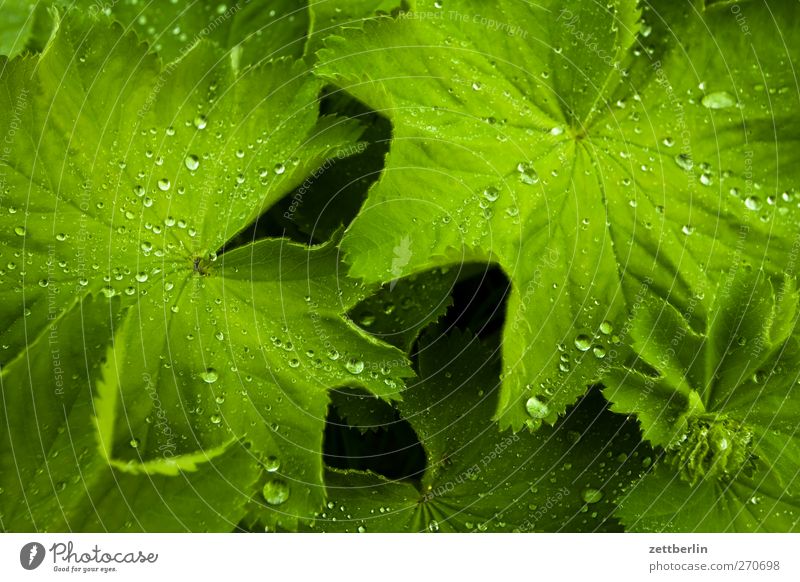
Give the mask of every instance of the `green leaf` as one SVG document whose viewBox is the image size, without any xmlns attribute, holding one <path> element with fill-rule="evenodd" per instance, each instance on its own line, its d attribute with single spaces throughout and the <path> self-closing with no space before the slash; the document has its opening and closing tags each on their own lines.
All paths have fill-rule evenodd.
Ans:
<svg viewBox="0 0 800 582">
<path fill-rule="evenodd" d="M 356 323 L 376 337 L 408 352 L 422 330 L 438 320 L 452 304 L 451 292 L 457 280 L 463 273 L 464 269 L 455 269 L 443 268 L 397 280 L 391 282 L 353 308 L 349 314 Z"/>
<path fill-rule="evenodd" d="M 359 390 L 347 389 L 332 390 L 331 397 L 331 403 L 335 408 L 338 414 L 349 426 L 357 428 L 363 433 L 370 431 L 376 431 L 393 423 L 396 419 L 396 412 L 394 408 L 371 395 Z"/>
<path fill-rule="evenodd" d="M 797 428 L 798 367 L 800 363 L 800 335 L 797 328 L 797 308 L 800 298 L 793 278 L 771 280 L 762 272 L 734 271 L 722 281 L 711 299 L 704 328 L 695 332 L 683 315 L 665 302 L 652 299 L 634 317 L 631 333 L 639 359 L 609 374 L 604 392 L 614 411 L 638 416 L 645 438 L 667 450 L 653 471 L 623 497 L 619 515 L 630 529 L 650 531 L 795 531 L 800 523 L 800 483 L 797 472 L 800 449 Z"/>
<path fill-rule="evenodd" d="M 796 205 L 798 116 L 792 73 L 785 65 L 800 58 L 798 31 L 778 25 L 797 18 L 797 3 L 741 6 L 750 28 L 745 34 L 728 10 L 695 11 L 683 4 L 663 1 L 570 2 L 529 3 L 499 0 L 486 15 L 470 0 L 450 0 L 440 9 L 430 0 L 408 13 L 370 23 L 329 39 L 319 57 L 318 73 L 391 118 L 395 137 L 384 174 L 341 243 L 354 276 L 379 282 L 463 260 L 499 263 L 512 283 L 503 340 L 503 384 L 497 414 L 502 426 L 520 429 L 529 418 L 524 403 L 531 389 L 548 402 L 551 423 L 625 352 L 617 346 L 627 343 L 625 315 L 650 290 L 681 311 L 711 288 L 730 264 L 748 264 L 775 273 L 791 260 L 791 241 L 798 218 Z"/>
<path fill-rule="evenodd" d="M 657 463 L 652 471 L 623 496 L 618 514 L 628 531 L 645 532 L 765 532 L 787 533 L 796 532 L 800 529 L 797 495 L 786 491 L 769 483 L 768 479 L 753 481 L 737 479 L 725 484 L 712 481 L 703 481 L 693 488 L 677 477 L 673 469 L 666 463 Z"/>
<path fill-rule="evenodd" d="M 594 392 L 575 407 L 554 427 L 544 427 L 535 432 L 499 433 L 490 416 L 496 405 L 498 363 L 491 350 L 470 336 L 456 332 L 448 336 L 429 337 L 420 350 L 420 382 L 406 391 L 398 406 L 402 415 L 416 431 L 426 451 L 428 467 L 420 483 L 390 481 L 372 473 L 328 469 L 326 481 L 330 495 L 329 510 L 317 517 L 315 528 L 327 531 L 604 531 L 620 529 L 611 515 L 615 507 L 612 501 L 622 488 L 636 481 L 649 448 L 639 446 L 635 425 L 604 410 L 606 404 Z"/>
<path fill-rule="evenodd" d="M 41 50 L 52 29 L 55 15 L 49 11 L 45 3 L 34 0 L 4 0 L 0 5 L 4 17 L 0 21 L 0 55 L 12 57 L 24 52 Z"/>
<path fill-rule="evenodd" d="M 310 15 L 310 26 L 309 41 L 306 48 L 306 54 L 313 55 L 324 46 L 323 42 L 326 37 L 334 35 L 347 28 L 358 28 L 367 20 L 375 17 L 398 13 L 409 8 L 414 4 L 414 0 L 360 0 L 349 0 L 345 3 L 328 0 L 315 2 L 309 7 Z"/>
<path fill-rule="evenodd" d="M 387 119 L 368 109 L 355 99 L 340 91 L 332 91 L 326 88 L 321 99 L 320 108 L 323 115 L 335 115 L 355 120 L 366 127 L 359 142 L 354 148 L 342 150 L 336 159 L 330 160 L 274 206 L 269 211 L 256 226 L 257 232 L 280 233 L 300 242 L 323 242 L 334 239 L 340 240 L 345 226 L 350 223 L 357 214 L 367 195 L 370 186 L 379 178 L 391 140 L 391 127 Z M 253 236 L 250 232 L 241 236 Z"/>
<path fill-rule="evenodd" d="M 405 354 L 367 335 L 343 315 L 370 292 L 345 276 L 334 246 L 309 248 L 282 240 L 265 240 L 233 249 L 227 243 L 329 158 L 353 148 L 362 130 L 352 121 L 317 116 L 320 85 L 302 62 L 279 60 L 240 71 L 217 49 L 202 41 L 176 63 L 161 70 L 156 57 L 117 24 L 83 19 L 70 12 L 40 57 L 8 60 L 0 68 L 0 132 L 10 138 L 1 166 L 5 195 L 0 213 L 0 279 L 2 366 L 27 366 L 31 345 L 52 333 L 64 319 L 82 312 L 83 299 L 91 294 L 118 299 L 129 312 L 123 325 L 114 327 L 114 362 L 100 386 L 98 426 L 103 437 L 103 463 L 153 476 L 153 493 L 178 470 L 191 480 L 233 460 L 247 458 L 235 472 L 250 481 L 254 462 L 264 462 L 257 488 L 278 480 L 290 493 L 264 509 L 270 520 L 288 525 L 322 506 L 324 498 L 321 446 L 329 387 L 355 385 L 388 400 L 399 397 L 404 378 L 412 375 Z M 167 449 L 180 462 L 174 467 L 162 462 Z M 152 422 L 162 412 L 170 431 Z M 2 458 L 15 454 L 14 444 L 4 445 Z M 227 519 L 207 528 L 231 529 Z"/>
<path fill-rule="evenodd" d="M 226 443 L 215 449 L 176 456 L 165 453 L 159 458 L 145 462 L 123 461 L 113 458 L 114 433 L 121 395 L 119 371 L 117 357 L 123 357 L 124 346 L 118 345 L 115 351 L 110 349 L 107 358 L 108 365 L 104 367 L 101 379 L 97 383 L 97 395 L 94 401 L 95 421 L 100 455 L 110 466 L 123 472 L 135 475 L 139 474 L 176 476 L 181 472 L 195 472 L 201 464 L 210 461 L 223 454 L 233 442 Z M 161 424 L 159 431 L 168 425 L 164 422 L 163 410 L 156 406 L 157 423 Z M 131 407 L 131 401 L 141 396 L 142 390 L 137 393 L 126 395 L 126 406 Z M 138 448 L 141 443 L 138 439 L 129 441 L 128 445 Z M 151 386 L 147 391 L 149 398 L 154 399 L 154 393 Z M 163 453 L 171 448 L 158 448 Z"/>
<path fill-rule="evenodd" d="M 108 460 L 98 446 L 98 433 L 92 420 L 94 415 L 115 413 L 108 405 L 108 393 L 93 401 L 92 394 L 112 330 L 120 321 L 119 299 L 88 298 L 64 317 L 48 333 L 31 343 L 24 359 L 19 359 L 3 369 L 0 379 L 2 386 L 3 417 L 6 425 L 0 436 L 0 524 L 4 531 L 230 531 L 242 517 L 248 496 L 242 492 L 251 490 L 261 470 L 249 451 L 237 443 L 188 464 L 186 458 L 169 456 L 168 451 L 149 467 L 123 467 Z M 156 396 L 140 389 L 139 396 L 146 399 Z M 212 507 L 213 511 L 198 512 L 197 507 Z M 100 425 L 108 428 L 111 424 L 101 420 Z M 157 419 L 158 426 L 167 426 Z"/>
<path fill-rule="evenodd" d="M 144 6 L 137 0 L 104 1 L 100 0 L 79 0 L 75 2 L 59 0 L 65 7 L 73 7 L 92 15 L 104 14 L 119 22 L 127 30 L 135 30 L 166 63 L 181 58 L 199 41 L 212 41 L 230 53 L 237 66 L 242 67 L 286 56 L 297 57 L 303 55 L 309 23 L 306 1 L 293 0 L 234 0 L 230 2 L 219 2 L 215 0 L 195 0 L 189 3 L 177 2 L 153 2 Z"/>
</svg>

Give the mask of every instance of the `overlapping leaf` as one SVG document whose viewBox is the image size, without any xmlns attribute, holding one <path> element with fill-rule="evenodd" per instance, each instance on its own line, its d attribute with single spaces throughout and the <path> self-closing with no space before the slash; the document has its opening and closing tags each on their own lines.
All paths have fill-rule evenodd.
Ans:
<svg viewBox="0 0 800 582">
<path fill-rule="evenodd" d="M 5 367 L 1 376 L 3 414 L 0 462 L 0 524 L 4 531 L 222 531 L 233 529 L 244 513 L 244 508 L 261 470 L 257 461 L 241 442 L 232 442 L 209 455 L 198 455 L 192 460 L 172 453 L 180 435 L 172 434 L 173 448 L 162 451 L 163 470 L 152 470 L 138 463 L 114 471 L 108 459 L 101 453 L 94 421 L 101 407 L 93 397 L 111 332 L 120 320 L 120 301 L 89 297 L 60 320 L 58 325 L 30 345 L 25 356 Z M 170 430 L 157 408 L 153 418 L 160 431 Z M 141 398 L 158 400 L 151 387 L 139 391 Z M 117 409 L 106 411 L 116 415 Z"/>
<path fill-rule="evenodd" d="M 330 495 L 328 510 L 318 517 L 314 529 L 335 531 L 594 531 L 619 529 L 611 514 L 614 510 L 613 499 L 621 489 L 635 481 L 649 460 L 649 447 L 640 447 L 634 424 L 604 410 L 604 402 L 594 393 L 572 409 L 558 425 L 530 433 L 499 433 L 491 416 L 496 405 L 498 363 L 487 348 L 469 336 L 456 332 L 429 342 L 420 353 L 420 383 L 409 389 L 398 406 L 404 418 L 413 426 L 426 450 L 428 466 L 419 484 L 391 481 L 370 472 L 329 470 L 326 479 Z"/>
<path fill-rule="evenodd" d="M 651 300 L 635 317 L 630 335 L 640 359 L 609 374 L 605 394 L 613 403 L 612 411 L 638 415 L 645 438 L 667 450 L 660 463 L 622 498 L 620 515 L 630 529 L 653 531 L 795 531 L 800 525 L 800 435 L 798 431 L 798 373 L 800 341 L 797 330 L 797 309 L 800 298 L 793 278 L 772 283 L 763 273 L 740 270 L 730 274 L 716 290 L 704 327 L 696 332 L 681 313 L 662 300 Z"/>
<path fill-rule="evenodd" d="M 104 456 L 118 468 L 132 462 L 160 472 L 165 445 L 175 457 L 222 450 L 246 439 L 252 446 L 246 458 L 264 462 L 260 485 L 279 480 L 284 496 L 271 498 L 270 519 L 290 525 L 298 515 L 308 516 L 323 502 L 321 443 L 330 386 L 359 385 L 384 398 L 396 398 L 409 371 L 403 353 L 374 340 L 341 315 L 363 298 L 366 289 L 345 277 L 333 245 L 311 249 L 277 239 L 229 250 L 226 243 L 328 158 L 353 149 L 361 129 L 353 122 L 318 117 L 317 96 L 321 87 L 302 62 L 278 60 L 238 73 L 229 56 L 202 41 L 174 65 L 161 69 L 158 60 L 135 37 L 104 21 L 84 20 L 70 12 L 41 56 L 6 60 L 0 67 L 0 130 L 9 144 L 2 161 L 3 203 L 0 213 L 2 360 L 4 376 L 14 365 L 29 369 L 32 344 L 43 341 L 68 317 L 93 317 L 86 310 L 107 311 L 106 299 L 116 299 L 129 311 L 125 324 L 112 327 L 116 345 L 102 400 L 117 402 L 116 414 L 101 414 Z M 22 468 L 42 461 L 13 455 L 11 442 L 24 438 L 9 425 L 2 456 Z M 18 379 L 3 389 L 26 392 L 37 387 Z M 3 472 L 14 488 L 21 487 L 20 473 Z M 156 413 L 164 416 L 169 432 L 153 422 Z M 84 309 L 85 296 L 103 297 Z M 18 414 L 13 406 L 4 404 L 4 416 Z M 65 332 L 58 341 L 64 344 L 77 340 Z M 153 521 L 148 528 L 173 527 Z M 249 460 L 241 468 L 249 481 Z"/>
<path fill-rule="evenodd" d="M 651 290 L 681 310 L 714 288 L 714 280 L 734 261 L 779 272 L 790 257 L 791 239 L 796 221 L 798 94 L 790 63 L 798 59 L 797 30 L 783 27 L 799 14 L 796 2 L 744 3 L 741 8 L 748 29 L 725 8 L 673 2 L 549 2 L 428 0 L 394 19 L 386 18 L 331 40 L 319 55 L 319 72 L 391 119 L 395 137 L 385 173 L 342 242 L 354 275 L 375 282 L 466 259 L 499 262 L 513 283 L 503 343 L 503 383 L 497 415 L 502 425 L 520 429 L 530 418 L 523 405 L 532 395 L 549 401 L 550 423 L 615 361 L 626 341 L 625 314 Z"/>
<path fill-rule="evenodd" d="M 41 50 L 51 31 L 53 19 L 46 4 L 35 0 L 3 0 L 0 4 L 0 10 L 3 16 L 0 20 L 0 55 L 15 56 L 23 52 Z"/>
</svg>

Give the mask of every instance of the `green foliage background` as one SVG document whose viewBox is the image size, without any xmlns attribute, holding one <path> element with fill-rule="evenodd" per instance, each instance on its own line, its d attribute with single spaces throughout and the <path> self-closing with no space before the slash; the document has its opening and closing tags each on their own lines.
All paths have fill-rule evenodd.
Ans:
<svg viewBox="0 0 800 582">
<path fill-rule="evenodd" d="M 3 531 L 285 531 L 404 532 L 797 531 L 800 527 L 800 338 L 796 276 L 800 218 L 800 87 L 793 64 L 800 61 L 799 3 L 781 0 L 701 1 L 362 0 L 190 2 L 0 0 L 0 512 Z"/>
</svg>

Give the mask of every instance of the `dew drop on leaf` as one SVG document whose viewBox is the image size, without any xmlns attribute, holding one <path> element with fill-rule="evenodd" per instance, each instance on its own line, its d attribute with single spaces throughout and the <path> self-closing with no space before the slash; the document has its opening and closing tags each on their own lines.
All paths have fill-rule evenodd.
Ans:
<svg viewBox="0 0 800 582">
<path fill-rule="evenodd" d="M 289 486 L 283 481 L 278 479 L 274 479 L 267 482 L 264 486 L 262 492 L 264 498 L 266 502 L 272 505 L 279 505 L 287 501 L 289 497 Z"/>
<path fill-rule="evenodd" d="M 483 195 L 486 200 L 490 202 L 493 202 L 497 200 L 499 196 L 499 190 L 494 187 L 489 187 L 484 190 Z"/>
<path fill-rule="evenodd" d="M 193 154 L 189 154 L 184 160 L 186 168 L 192 171 L 197 170 L 200 164 L 199 158 Z"/>
<path fill-rule="evenodd" d="M 530 185 L 536 185 L 539 181 L 539 176 L 530 162 L 522 162 L 518 164 L 517 169 L 520 175 L 520 181 L 525 184 Z"/>
<path fill-rule="evenodd" d="M 350 373 L 355 374 L 359 374 L 363 371 L 365 366 L 363 361 L 358 359 L 352 358 L 346 362 L 345 366 Z"/>
<path fill-rule="evenodd" d="M 723 91 L 724 92 L 713 92 L 703 97 L 701 104 L 706 108 L 715 110 L 728 108 L 736 105 L 736 101 L 734 97 L 728 93 Z"/>
<path fill-rule="evenodd" d="M 584 334 L 579 334 L 575 339 L 574 343 L 576 348 L 581 351 L 588 351 L 591 347 L 591 338 Z"/>
<path fill-rule="evenodd" d="M 690 171 L 694 168 L 694 163 L 692 159 L 689 155 L 681 153 L 675 156 L 674 159 L 677 165 L 682 169 L 686 171 Z"/>
<path fill-rule="evenodd" d="M 281 464 L 279 459 L 275 456 L 269 456 L 264 462 L 264 467 L 267 472 L 275 472 L 279 470 Z"/>
<path fill-rule="evenodd" d="M 547 404 L 535 397 L 532 397 L 527 400 L 526 405 L 527 412 L 533 419 L 538 420 L 546 418 L 549 414 L 550 410 Z"/>
<path fill-rule="evenodd" d="M 581 496 L 584 502 L 588 504 L 593 504 L 601 501 L 603 497 L 603 493 L 599 490 L 594 488 L 589 487 L 582 490 Z"/>
<path fill-rule="evenodd" d="M 756 211 L 761 209 L 762 205 L 761 199 L 756 196 L 748 196 L 745 200 L 745 205 L 749 210 Z"/>
<path fill-rule="evenodd" d="M 211 384 L 215 383 L 218 379 L 219 376 L 217 372 L 214 368 L 207 368 L 205 371 L 200 373 L 201 379 L 205 382 Z"/>
</svg>

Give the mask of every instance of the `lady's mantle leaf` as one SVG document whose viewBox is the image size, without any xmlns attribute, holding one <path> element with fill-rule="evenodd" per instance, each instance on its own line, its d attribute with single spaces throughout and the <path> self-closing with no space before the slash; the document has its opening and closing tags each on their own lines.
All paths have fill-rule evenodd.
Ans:
<svg viewBox="0 0 800 582">
<path fill-rule="evenodd" d="M 638 530 L 717 531 L 793 531 L 800 527 L 800 478 L 798 471 L 800 448 L 797 425 L 800 370 L 800 334 L 797 329 L 799 296 L 793 278 L 773 283 L 761 272 L 738 270 L 723 279 L 711 300 L 703 330 L 694 332 L 686 317 L 662 300 L 651 300 L 636 313 L 631 330 L 633 346 L 640 358 L 628 367 L 614 370 L 607 376 L 605 394 L 613 402 L 612 411 L 638 415 L 646 439 L 667 450 L 650 475 L 634 486 L 622 500 L 619 514 L 628 527 Z"/>
<path fill-rule="evenodd" d="M 648 289 L 680 309 L 713 288 L 718 274 L 735 261 L 778 272 L 788 259 L 798 217 L 794 190 L 798 182 L 798 95 L 790 63 L 800 59 L 800 29 L 781 25 L 795 20 L 800 12 L 797 2 L 751 3 L 740 7 L 750 27 L 744 32 L 728 9 L 697 10 L 694 4 L 668 1 L 573 2 L 498 0 L 490 12 L 473 0 L 424 1 L 409 12 L 344 32 L 319 53 L 319 72 L 391 119 L 396 133 L 386 170 L 342 242 L 354 275 L 380 282 L 452 262 L 476 260 L 499 262 L 513 283 L 503 342 L 503 384 L 497 413 L 502 425 L 520 429 L 530 417 L 524 403 L 532 396 L 548 401 L 550 423 L 617 359 L 611 347 L 626 343 L 624 316 Z"/>
<path fill-rule="evenodd" d="M 351 121 L 317 117 L 320 86 L 303 63 L 281 60 L 236 73 L 230 59 L 207 43 L 199 43 L 179 61 L 163 69 L 146 47 L 116 25 L 80 19 L 70 12 L 41 56 L 0 62 L 0 134 L 7 136 L 0 166 L 3 196 L 0 211 L 0 358 L 4 374 L 14 366 L 31 367 L 30 346 L 47 338 L 67 317 L 93 317 L 87 310 L 108 311 L 103 299 L 85 305 L 87 295 L 116 299 L 129 311 L 125 323 L 107 330 L 115 336 L 114 375 L 104 384 L 108 392 L 118 392 L 116 414 L 101 414 L 104 457 L 164 474 L 159 462 L 168 443 L 174 456 L 192 460 L 245 440 L 253 445 L 247 455 L 265 461 L 270 480 L 280 481 L 289 494 L 268 499 L 286 524 L 319 508 L 324 498 L 321 445 L 329 387 L 354 383 L 387 400 L 396 397 L 410 371 L 404 354 L 370 337 L 342 315 L 366 295 L 364 287 L 345 277 L 334 246 L 310 248 L 272 239 L 236 249 L 226 249 L 227 242 L 328 158 L 354 150 L 361 129 Z M 164 415 L 171 431 L 159 430 L 156 415 Z M 66 334 L 56 338 L 61 346 L 75 340 Z M 17 464 L 37 463 L 36 458 L 17 457 Z M 1 457 L 12 455 L 12 443 L 6 442 Z M 6 401 L 4 415 L 20 413 Z M 49 406 L 47 393 L 34 406 Z M 64 465 L 74 467 L 74 460 L 62 455 Z M 54 420 L 54 430 L 67 419 Z M 17 389 L 30 390 L 26 380 Z"/>
<path fill-rule="evenodd" d="M 134 464 L 120 470 L 101 453 L 93 417 L 103 414 L 102 424 L 115 409 L 103 406 L 108 403 L 108 393 L 93 401 L 92 396 L 112 330 L 120 321 L 120 301 L 88 298 L 59 321 L 59 325 L 30 344 L 25 357 L 3 368 L 1 377 L 3 428 L 0 432 L 0 526 L 5 531 L 230 531 L 242 517 L 247 501 L 261 470 L 254 456 L 240 443 L 232 443 L 192 463 L 189 458 L 173 455 L 179 435 L 173 434 L 173 446 L 162 449 L 157 470 Z M 156 410 L 152 418 L 161 431 L 169 431 L 168 421 Z M 142 398 L 158 397 L 151 390 L 140 389 Z M 208 509 L 198 513 L 198 506 Z"/>
<path fill-rule="evenodd" d="M 329 510 L 318 517 L 315 528 L 330 531 L 606 531 L 620 528 L 613 516 L 613 498 L 637 479 L 650 447 L 640 446 L 634 424 L 608 412 L 597 392 L 588 396 L 554 427 L 545 427 L 532 433 L 499 433 L 491 418 L 496 402 L 498 387 L 498 363 L 491 352 L 476 340 L 458 333 L 425 341 L 420 352 L 420 383 L 407 391 L 398 406 L 403 417 L 414 427 L 427 453 L 428 467 L 418 488 L 408 482 L 394 482 L 368 472 L 328 470 L 326 481 L 330 492 Z M 542 418 L 546 416 L 545 405 L 534 400 L 528 404 Z"/>
</svg>

